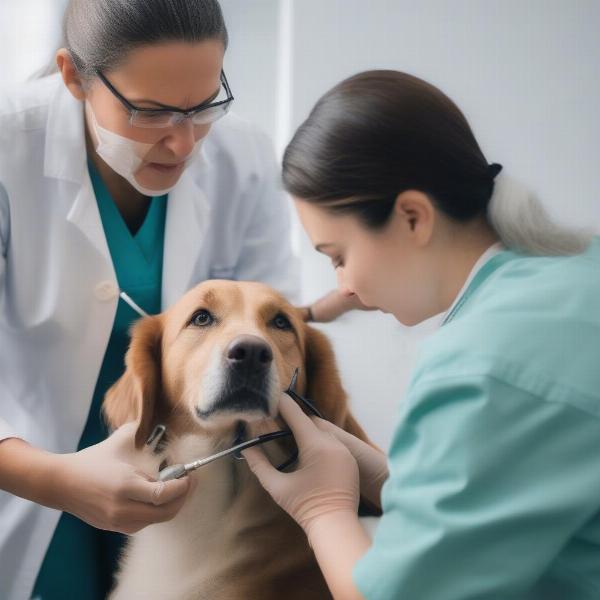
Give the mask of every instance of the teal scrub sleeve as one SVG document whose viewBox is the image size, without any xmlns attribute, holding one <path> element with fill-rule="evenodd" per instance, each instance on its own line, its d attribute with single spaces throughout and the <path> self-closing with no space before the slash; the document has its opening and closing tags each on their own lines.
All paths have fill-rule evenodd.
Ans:
<svg viewBox="0 0 600 600">
<path fill-rule="evenodd" d="M 488 375 L 465 375 L 421 383 L 409 392 L 406 413 L 394 436 L 390 454 L 390 477 L 382 489 L 383 514 L 371 548 L 353 569 L 353 581 L 367 600 L 449 600 L 521 598 L 546 571 L 565 543 L 598 509 L 600 494 L 600 419 L 566 402 L 547 401 Z"/>
</svg>

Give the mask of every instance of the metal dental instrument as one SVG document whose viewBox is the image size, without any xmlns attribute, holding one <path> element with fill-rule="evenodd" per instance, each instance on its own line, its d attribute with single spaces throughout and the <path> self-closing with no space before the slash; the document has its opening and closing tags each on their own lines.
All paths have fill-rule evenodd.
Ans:
<svg viewBox="0 0 600 600">
<path fill-rule="evenodd" d="M 298 376 L 299 370 L 300 369 L 296 368 L 293 375 L 290 383 L 288 387 L 284 392 L 297 402 L 302 405 L 309 409 L 314 415 L 324 419 L 323 415 L 322 415 L 314 405 L 313 402 L 302 396 L 295 391 L 295 388 Z"/>
<path fill-rule="evenodd" d="M 135 303 L 131 297 L 125 292 L 121 291 L 119 295 L 130 307 L 142 317 L 145 317 L 149 316 L 139 305 Z"/>
<path fill-rule="evenodd" d="M 217 453 L 205 458 L 184 464 L 177 464 L 166 467 L 159 472 L 158 481 L 166 481 L 181 478 L 189 472 L 201 467 L 223 457 L 233 454 L 237 454 L 246 448 L 265 443 L 271 440 L 292 435 L 291 430 L 282 430 L 275 432 L 264 434 L 247 441 L 237 444 L 230 448 Z M 284 392 L 301 404 L 305 406 L 315 415 L 323 418 L 312 402 L 300 395 L 294 390 L 300 369 L 296 368 L 288 387 Z M 282 470 L 294 462 L 298 455 L 296 451 L 293 456 L 287 461 L 276 468 Z"/>
<path fill-rule="evenodd" d="M 160 471 L 158 478 L 159 481 L 166 481 L 181 478 L 189 472 L 212 462 L 218 459 L 259 444 L 267 442 L 277 438 L 290 436 L 292 432 L 288 430 L 284 431 L 280 431 L 264 434 L 236 445 L 230 448 L 217 453 L 208 457 L 184 464 L 178 464 L 169 466 Z"/>
</svg>

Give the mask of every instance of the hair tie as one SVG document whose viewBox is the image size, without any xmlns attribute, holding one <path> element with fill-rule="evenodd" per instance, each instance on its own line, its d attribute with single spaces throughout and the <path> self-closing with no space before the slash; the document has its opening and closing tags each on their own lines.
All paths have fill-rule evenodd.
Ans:
<svg viewBox="0 0 600 600">
<path fill-rule="evenodd" d="M 491 179 L 494 179 L 503 168 L 503 166 L 497 163 L 493 163 L 488 165 L 487 172 Z"/>
</svg>

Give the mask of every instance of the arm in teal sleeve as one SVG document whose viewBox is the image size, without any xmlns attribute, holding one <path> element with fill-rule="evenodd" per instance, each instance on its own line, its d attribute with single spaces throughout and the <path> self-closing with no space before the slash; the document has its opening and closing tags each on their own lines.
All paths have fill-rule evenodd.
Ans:
<svg viewBox="0 0 600 600">
<path fill-rule="evenodd" d="M 560 551 L 564 544 L 598 509 L 600 494 L 600 420 L 566 403 L 545 400 L 486 375 L 473 375 L 420 383 L 409 392 L 407 412 L 395 435 L 390 454 L 390 477 L 383 489 L 383 516 L 369 552 L 356 564 L 352 578 L 367 600 L 411 600 L 424 597 L 428 600 L 507 599 L 518 597 L 534 585 Z"/>
</svg>

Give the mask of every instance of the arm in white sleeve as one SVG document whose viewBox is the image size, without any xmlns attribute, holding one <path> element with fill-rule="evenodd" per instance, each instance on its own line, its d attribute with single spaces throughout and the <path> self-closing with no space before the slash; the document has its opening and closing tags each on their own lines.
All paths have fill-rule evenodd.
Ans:
<svg viewBox="0 0 600 600">
<path fill-rule="evenodd" d="M 254 207 L 253 214 L 245 232 L 239 261 L 236 266 L 235 279 L 257 281 L 268 284 L 287 297 L 289 301 L 297 303 L 299 299 L 299 261 L 292 251 L 291 240 L 291 202 L 281 185 L 279 169 L 270 139 L 265 134 L 255 133 L 257 155 L 261 157 L 261 172 L 249 199 Z"/>
<path fill-rule="evenodd" d="M 0 308 L 4 301 L 4 296 L 6 261 L 8 248 L 9 228 L 9 219 L 8 196 L 4 187 L 0 181 Z M 16 437 L 16 433 L 5 419 L 1 408 L 3 404 L 0 397 L 0 442 L 4 439 L 11 437 Z M 0 372 L 3 370 L 0 367 Z"/>
</svg>

